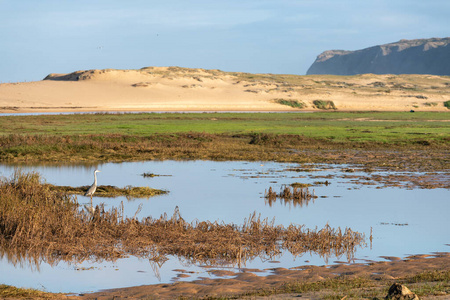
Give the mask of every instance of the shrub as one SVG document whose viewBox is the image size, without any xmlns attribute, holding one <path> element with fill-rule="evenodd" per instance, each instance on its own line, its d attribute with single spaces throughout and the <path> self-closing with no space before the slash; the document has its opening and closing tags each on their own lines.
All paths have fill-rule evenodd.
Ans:
<svg viewBox="0 0 450 300">
<path fill-rule="evenodd" d="M 275 102 L 279 104 L 290 106 L 290 107 L 297 108 L 301 109 L 306 107 L 306 105 L 304 102 L 296 100 L 277 99 L 274 99 Z"/>
<path fill-rule="evenodd" d="M 324 110 L 332 109 L 336 110 L 337 109 L 333 101 L 325 100 L 314 100 L 313 103 L 316 108 L 321 109 L 326 109 Z"/>
</svg>

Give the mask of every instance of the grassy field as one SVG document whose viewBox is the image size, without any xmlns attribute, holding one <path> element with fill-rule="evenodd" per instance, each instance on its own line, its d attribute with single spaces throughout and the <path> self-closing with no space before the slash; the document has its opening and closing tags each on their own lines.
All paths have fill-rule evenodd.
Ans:
<svg viewBox="0 0 450 300">
<path fill-rule="evenodd" d="M 76 162 L 85 161 L 130 161 L 154 159 L 261 160 L 302 162 L 363 163 L 397 167 L 408 162 L 415 166 L 419 164 L 434 170 L 449 169 L 450 131 L 449 114 L 432 112 L 405 113 L 367 112 L 362 113 L 324 112 L 320 113 L 179 113 L 97 114 L 18 116 L 3 116 L 0 120 L 2 130 L 0 136 L 0 161 L 9 162 L 66 161 Z M 376 155 L 367 155 L 367 151 L 385 151 Z"/>
<path fill-rule="evenodd" d="M 389 142 L 415 140 L 419 136 L 423 136 L 430 140 L 441 140 L 447 137 L 450 130 L 450 113 L 420 112 L 415 113 L 403 112 L 366 112 L 356 113 L 334 112 L 322 112 L 320 113 L 153 113 L 131 114 L 94 114 L 60 115 L 16 116 L 5 116 L 0 118 L 1 135 L 14 134 L 78 135 L 95 134 L 115 134 L 144 136 L 154 134 L 161 134 L 195 132 L 201 132 L 213 134 L 242 134 L 257 133 L 302 135 L 318 139 L 329 138 L 338 141 L 360 141 Z"/>
</svg>

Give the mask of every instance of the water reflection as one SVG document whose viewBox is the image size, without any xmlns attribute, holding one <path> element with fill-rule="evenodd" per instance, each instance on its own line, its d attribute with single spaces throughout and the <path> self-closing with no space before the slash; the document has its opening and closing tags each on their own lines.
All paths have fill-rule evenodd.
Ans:
<svg viewBox="0 0 450 300">
<path fill-rule="evenodd" d="M 166 214 L 158 218 L 146 217 L 139 221 L 136 217 L 137 213 L 131 218 L 124 218 L 123 209 L 113 208 L 105 211 L 104 205 L 90 206 L 85 211 L 75 208 L 76 202 L 63 194 L 55 193 L 36 181 L 37 174 L 16 172 L 11 180 L 3 182 L 0 186 L 0 190 L 7 193 L 6 198 L 15 199 L 16 205 L 2 206 L 3 213 L 8 216 L 6 222 L 0 224 L 4 227 L 0 249 L 12 264 L 26 260 L 29 264 L 39 266 L 43 261 L 53 266 L 63 261 L 80 263 L 84 261 L 114 261 L 127 255 L 131 255 L 148 260 L 159 265 L 167 261 L 167 255 L 175 256 L 193 265 L 244 267 L 247 262 L 258 257 L 262 260 L 271 260 L 287 251 L 294 256 L 301 256 L 304 252 L 314 253 L 327 260 L 331 255 L 347 257 L 348 262 L 352 259 L 356 248 L 364 244 L 364 235 L 348 229 L 343 231 L 326 226 L 321 229 L 307 229 L 302 226 L 292 224 L 286 228 L 281 225 L 275 225 L 275 219 L 270 222 L 254 212 L 241 226 L 222 222 L 200 221 L 186 222 L 182 217 L 177 206 L 172 217 L 168 218 Z"/>
<path fill-rule="evenodd" d="M 314 251 L 298 252 L 280 249 L 280 253 L 273 252 L 267 256 L 246 256 L 245 267 L 262 269 L 278 267 L 289 268 L 304 265 L 323 265 L 343 258 L 353 260 L 379 260 L 381 255 L 403 257 L 413 254 L 448 251 L 447 241 L 450 225 L 447 213 L 450 209 L 448 189 L 424 189 L 406 190 L 400 186 L 378 189 L 383 182 L 378 185 L 361 185 L 356 178 L 345 177 L 337 166 L 304 166 L 266 162 L 153 161 L 116 164 L 74 165 L 62 166 L 58 165 L 22 166 L 24 171 L 36 170 L 50 183 L 57 185 L 82 186 L 92 183 L 92 173 L 95 168 L 102 170 L 98 179 L 100 184 L 119 186 L 148 186 L 169 191 L 167 195 L 129 201 L 124 196 L 113 199 L 93 197 L 93 206 L 103 206 L 106 211 L 123 207 L 123 218 L 136 218 L 141 221 L 149 216 L 156 219 L 165 214 L 171 216 L 178 205 L 184 222 L 198 224 L 204 221 L 242 225 L 254 211 L 261 215 L 261 220 L 275 218 L 274 225 L 287 227 L 291 224 L 303 225 L 307 228 L 324 228 L 328 223 L 331 228 L 351 228 L 369 237 L 373 228 L 372 247 L 360 247 L 349 257 L 339 252 L 331 252 L 324 256 Z M 20 286 L 40 288 L 42 282 L 48 291 L 79 292 L 101 289 L 173 281 L 178 272 L 172 270 L 185 269 L 190 276 L 187 280 L 209 276 L 207 262 L 192 260 L 187 256 L 177 257 L 169 252 L 163 256 L 132 256 L 116 259 L 109 262 L 90 260 L 75 263 L 62 261 L 45 261 L 38 266 L 39 272 L 32 272 L 29 259 L 26 255 L 13 255 L 3 250 L 0 261 L 0 282 Z M 268 203 L 263 194 L 269 186 L 277 190 L 300 180 L 306 184 L 311 184 L 319 197 L 301 205 L 279 200 Z M 217 259 L 213 264 L 218 268 L 239 268 L 245 264 L 234 261 Z M 0 175 L 11 176 L 15 166 L 3 165 L 0 169 Z M 90 202 L 89 197 L 76 196 L 76 200 L 81 206 Z M 352 176 L 369 177 L 367 173 L 356 169 Z M 68 279 L 66 284 L 54 283 L 61 275 Z M 144 173 L 162 174 L 170 176 L 142 177 Z M 387 173 L 373 171 L 371 175 L 383 175 L 386 179 Z M 326 179 L 327 184 L 318 184 Z M 403 227 L 394 224 L 408 224 Z M 142 211 L 136 214 L 140 206 Z"/>
</svg>

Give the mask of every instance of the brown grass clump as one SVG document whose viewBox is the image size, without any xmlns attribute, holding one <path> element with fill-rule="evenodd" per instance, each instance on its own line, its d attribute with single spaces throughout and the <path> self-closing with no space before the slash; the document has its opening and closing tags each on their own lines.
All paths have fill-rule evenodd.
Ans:
<svg viewBox="0 0 450 300">
<path fill-rule="evenodd" d="M 267 202 L 271 207 L 278 199 L 285 204 L 293 204 L 294 206 L 301 205 L 299 206 L 308 205 L 309 201 L 313 200 L 318 197 L 314 193 L 314 189 L 311 193 L 307 187 L 302 188 L 295 184 L 291 187 L 287 186 L 281 189 L 280 193 L 277 194 L 270 186 L 268 191 L 267 189 L 264 196 Z"/>
<path fill-rule="evenodd" d="M 158 218 L 147 217 L 140 221 L 134 218 L 125 218 L 120 210 L 114 208 L 105 212 L 104 206 L 97 206 L 92 214 L 80 209 L 74 196 L 70 196 L 64 192 L 50 189 L 48 185 L 42 184 L 39 174 L 16 171 L 11 179 L 3 179 L 0 183 L 0 255 L 6 255 L 9 260 L 16 263 L 25 260 L 37 263 L 44 261 L 53 264 L 61 260 L 72 261 L 95 260 L 112 260 L 129 255 L 148 258 L 152 262 L 165 262 L 167 255 L 174 255 L 190 263 L 223 264 L 244 264 L 248 260 L 256 257 L 271 258 L 286 250 L 295 255 L 301 255 L 305 252 L 315 252 L 325 257 L 333 254 L 344 255 L 351 259 L 356 248 L 364 244 L 364 235 L 347 229 L 343 232 L 339 229 L 333 229 L 328 226 L 320 230 L 306 229 L 302 226 L 292 225 L 286 228 L 268 221 L 253 213 L 241 226 L 207 221 L 196 221 L 189 223 L 184 220 L 177 209 L 172 217 L 165 215 Z"/>
<path fill-rule="evenodd" d="M 295 182 L 289 185 L 292 187 L 302 188 L 306 188 L 312 186 L 311 184 L 303 183 Z"/>
<path fill-rule="evenodd" d="M 167 175 L 155 174 L 150 172 L 146 172 L 140 175 L 143 176 L 144 178 L 151 177 L 149 178 L 157 177 L 166 176 L 170 176 L 172 175 Z"/>
<path fill-rule="evenodd" d="M 19 288 L 3 284 L 0 284 L 0 299 L 68 299 L 68 297 L 62 294 L 55 294 L 37 290 L 35 289 L 29 289 Z"/>
</svg>

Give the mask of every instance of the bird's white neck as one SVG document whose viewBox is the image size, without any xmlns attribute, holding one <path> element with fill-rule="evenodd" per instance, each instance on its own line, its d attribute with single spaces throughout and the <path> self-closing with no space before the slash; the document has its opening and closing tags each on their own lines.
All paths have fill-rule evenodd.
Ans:
<svg viewBox="0 0 450 300">
<path fill-rule="evenodd" d="M 94 172 L 94 185 L 97 185 L 97 180 L 96 173 L 98 172 Z"/>
</svg>

